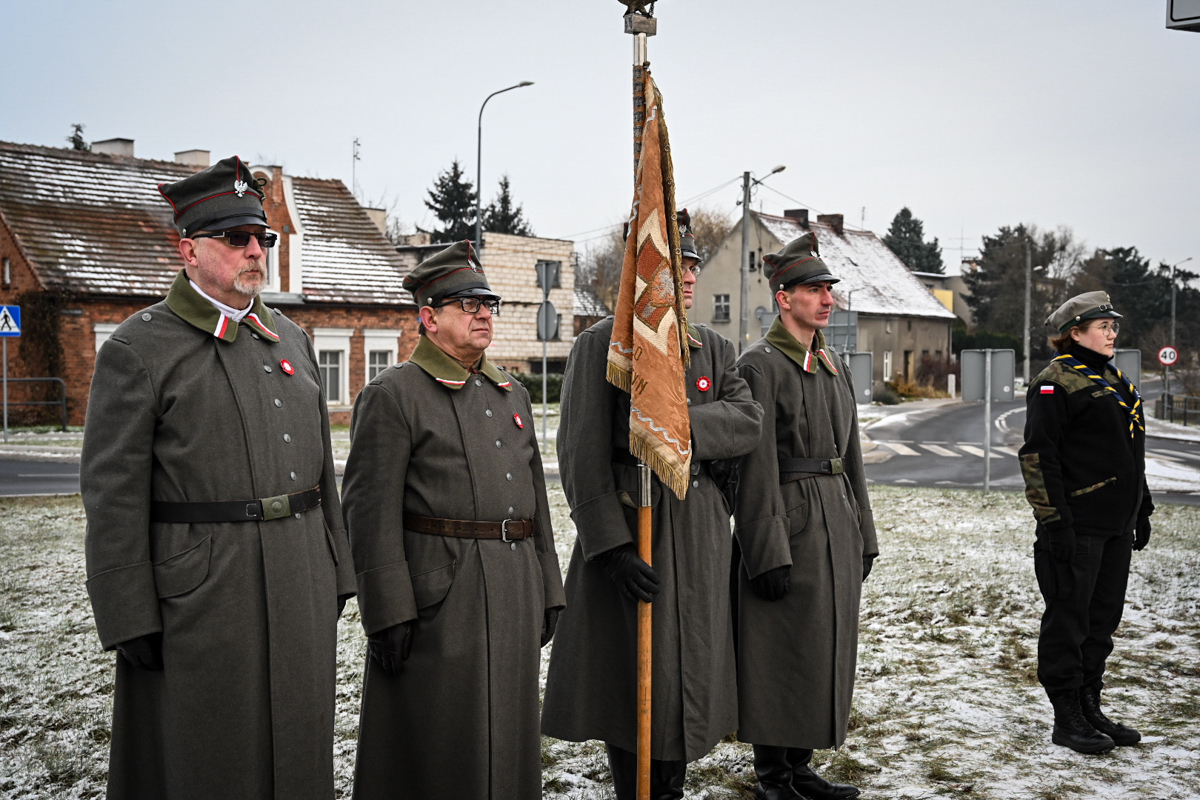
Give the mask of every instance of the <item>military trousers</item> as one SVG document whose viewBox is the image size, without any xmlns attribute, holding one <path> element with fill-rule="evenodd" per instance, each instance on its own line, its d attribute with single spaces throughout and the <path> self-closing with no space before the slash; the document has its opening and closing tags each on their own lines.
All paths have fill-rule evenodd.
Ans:
<svg viewBox="0 0 1200 800">
<path fill-rule="evenodd" d="M 1048 693 L 1077 689 L 1102 681 L 1106 660 L 1113 648 L 1112 636 L 1121 621 L 1127 587 L 1133 535 L 1076 529 L 1076 552 L 1069 562 L 1054 559 L 1050 551 L 1048 535 L 1039 524 L 1034 551 L 1035 573 L 1046 607 L 1042 617 L 1038 647 L 1038 679 Z"/>
</svg>

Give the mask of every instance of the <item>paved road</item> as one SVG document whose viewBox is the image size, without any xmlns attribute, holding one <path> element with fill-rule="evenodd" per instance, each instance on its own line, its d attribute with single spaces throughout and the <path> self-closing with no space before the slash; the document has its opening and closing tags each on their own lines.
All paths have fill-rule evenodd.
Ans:
<svg viewBox="0 0 1200 800">
<path fill-rule="evenodd" d="M 79 465 L 75 463 L 64 463 L 47 461 L 0 459 L 0 496 L 43 494 L 66 494 L 79 492 Z"/>
<path fill-rule="evenodd" d="M 865 455 L 869 482 L 886 484 L 982 488 L 984 476 L 983 455 L 984 427 L 982 404 L 952 403 L 908 411 L 901 411 L 868 426 L 865 431 L 876 446 Z M 992 451 L 990 484 L 993 489 L 1024 490 L 1015 453 L 1022 443 L 1025 418 L 1024 400 L 993 404 L 993 423 L 990 429 Z M 1168 464 L 1200 471 L 1200 444 L 1152 436 L 1147 438 L 1147 455 Z M 1200 493 L 1155 492 L 1156 501 L 1200 505 Z"/>
</svg>

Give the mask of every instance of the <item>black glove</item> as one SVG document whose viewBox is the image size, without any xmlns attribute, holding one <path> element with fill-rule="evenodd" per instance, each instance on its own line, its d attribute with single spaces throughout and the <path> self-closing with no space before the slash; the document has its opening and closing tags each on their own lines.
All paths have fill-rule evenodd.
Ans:
<svg viewBox="0 0 1200 800">
<path fill-rule="evenodd" d="M 141 669 L 152 671 L 163 671 L 162 653 L 162 633 L 155 633 L 142 636 L 117 644 L 115 648 L 122 656 L 134 666 Z"/>
<path fill-rule="evenodd" d="M 540 642 L 540 647 L 543 647 L 550 642 L 555 632 L 559 615 L 559 608 L 548 608 L 544 610 L 543 627 Z"/>
<path fill-rule="evenodd" d="M 376 659 L 387 674 L 396 678 L 403 670 L 403 663 L 410 655 L 416 620 L 409 620 L 369 635 L 369 651 L 371 656 Z"/>
<path fill-rule="evenodd" d="M 659 591 L 659 579 L 656 571 L 638 556 L 632 543 L 627 543 L 600 555 L 598 559 L 602 560 L 605 571 L 613 582 L 628 596 L 632 599 L 649 603 Z"/>
<path fill-rule="evenodd" d="M 780 600 L 788 594 L 790 587 L 790 565 L 784 565 L 767 571 L 751 579 L 750 583 L 753 591 L 759 598 L 770 601 Z"/>
<path fill-rule="evenodd" d="M 1151 532 L 1151 527 L 1150 518 L 1148 517 L 1140 517 L 1137 521 L 1132 549 L 1139 552 L 1145 548 L 1150 538 Z"/>
<path fill-rule="evenodd" d="M 1067 526 L 1053 530 L 1047 531 L 1052 556 L 1055 560 L 1064 561 L 1070 561 L 1075 555 L 1075 535 L 1073 527 Z"/>
<path fill-rule="evenodd" d="M 863 564 L 863 574 L 862 578 L 863 582 L 868 578 L 872 570 L 874 560 L 877 556 L 877 554 L 871 555 L 864 555 L 862 560 Z"/>
</svg>

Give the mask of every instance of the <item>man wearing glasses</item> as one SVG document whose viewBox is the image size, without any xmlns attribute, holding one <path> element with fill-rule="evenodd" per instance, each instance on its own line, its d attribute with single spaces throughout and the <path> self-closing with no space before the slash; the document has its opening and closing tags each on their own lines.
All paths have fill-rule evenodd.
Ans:
<svg viewBox="0 0 1200 800">
<path fill-rule="evenodd" d="M 87 585 L 102 646 L 118 650 L 108 788 L 109 798 L 333 798 L 332 754 L 337 616 L 355 587 L 348 542 L 342 523 L 326 411 L 315 358 L 305 332 L 257 297 L 265 281 L 264 249 L 275 245 L 276 235 L 268 231 L 257 183 L 240 159 L 232 157 L 158 190 L 173 207 L 183 265 L 165 300 L 131 316 L 99 349 L 90 395 L 81 464 L 81 488 L 87 519 Z"/>
<path fill-rule="evenodd" d="M 635 797 L 637 599 L 652 603 L 654 626 L 651 797 L 683 798 L 686 763 L 701 758 L 737 726 L 736 681 L 728 586 L 731 554 L 730 509 L 723 493 L 727 476 L 718 461 L 745 455 L 758 442 L 762 411 L 735 369 L 735 346 L 708 327 L 688 325 L 690 365 L 685 374 L 693 450 L 691 479 L 684 501 L 652 478 L 653 568 L 638 557 L 635 547 L 638 462 L 629 452 L 630 396 L 605 380 L 613 320 L 611 316 L 577 337 L 566 368 L 558 449 L 563 485 L 578 532 L 568 573 L 569 602 L 550 662 L 542 725 L 544 734 L 569 741 L 604 740 L 618 800 Z M 689 309 L 701 264 L 685 211 L 680 212 L 684 305 Z"/>
<path fill-rule="evenodd" d="M 541 761 L 538 722 L 540 648 L 551 639 L 564 599 L 540 455 L 528 392 L 486 358 L 500 299 L 491 289 L 470 243 L 462 240 L 417 266 L 403 281 L 419 306 L 421 337 L 409 361 L 384 371 L 361 392 L 355 406 L 343 491 L 344 507 L 358 580 L 361 618 L 370 643 L 365 673 L 354 791 L 355 800 L 448 798 L 479 799 L 541 796 Z"/>
</svg>

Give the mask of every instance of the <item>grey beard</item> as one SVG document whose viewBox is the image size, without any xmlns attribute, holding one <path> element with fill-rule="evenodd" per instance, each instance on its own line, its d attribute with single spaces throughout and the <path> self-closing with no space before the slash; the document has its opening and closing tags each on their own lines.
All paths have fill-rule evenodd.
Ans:
<svg viewBox="0 0 1200 800">
<path fill-rule="evenodd" d="M 243 296 L 253 299 L 261 293 L 265 278 L 261 280 L 255 285 L 251 285 L 245 281 L 243 277 L 246 274 L 243 272 L 236 275 L 233 282 L 233 289 Z M 260 270 L 262 273 L 266 270 Z"/>
</svg>

